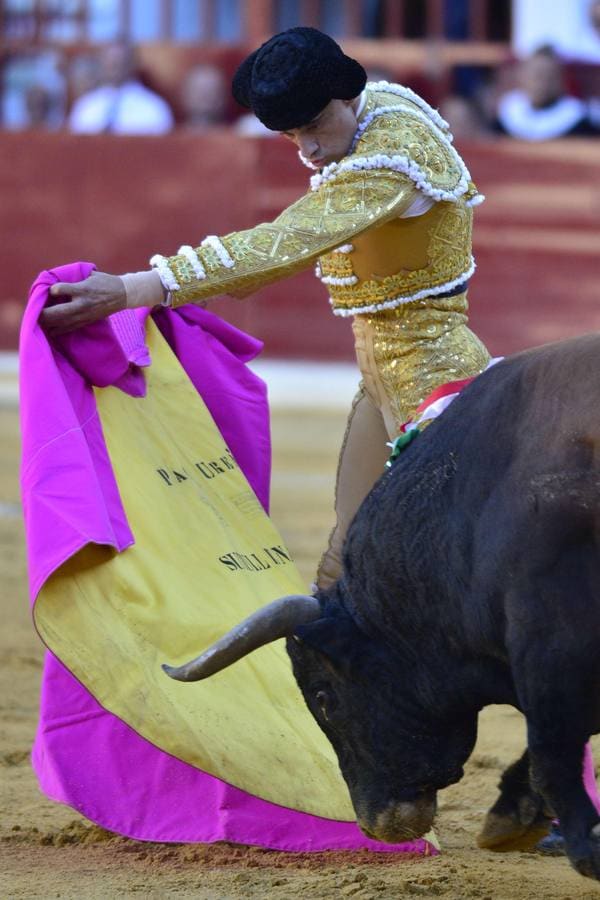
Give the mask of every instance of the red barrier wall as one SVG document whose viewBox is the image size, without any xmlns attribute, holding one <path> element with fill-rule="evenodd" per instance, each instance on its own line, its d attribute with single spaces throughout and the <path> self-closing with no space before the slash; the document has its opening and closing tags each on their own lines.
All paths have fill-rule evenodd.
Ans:
<svg viewBox="0 0 600 900">
<path fill-rule="evenodd" d="M 270 218 L 305 190 L 309 173 L 298 161 L 292 146 L 279 139 L 243 139 L 224 131 L 204 136 L 181 134 L 157 138 L 33 134 L 0 134 L 0 248 L 2 280 L 0 291 L 0 347 L 14 349 L 20 316 L 30 282 L 41 269 L 78 259 L 92 260 L 102 270 L 116 273 L 144 268 L 154 252 L 171 253 L 182 243 L 198 243 L 207 233 L 222 234 Z M 597 270 L 600 245 L 600 143 L 574 140 L 535 146 L 507 140 L 460 148 L 487 202 L 476 210 L 475 249 L 478 265 L 470 293 L 473 326 L 495 353 L 506 353 L 551 339 L 600 328 L 600 311 Z M 216 311 L 265 340 L 268 355 L 314 358 L 352 359 L 350 324 L 332 317 L 323 288 L 309 271 L 264 290 L 247 301 L 219 300 Z"/>
</svg>

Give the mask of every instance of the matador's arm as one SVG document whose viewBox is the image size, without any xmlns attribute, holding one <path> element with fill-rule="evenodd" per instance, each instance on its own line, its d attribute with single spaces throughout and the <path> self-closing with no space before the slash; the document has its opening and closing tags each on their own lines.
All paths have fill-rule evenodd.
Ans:
<svg viewBox="0 0 600 900">
<path fill-rule="evenodd" d="M 414 182 L 405 174 L 384 169 L 366 171 L 349 171 L 303 196 L 279 215 L 274 221 L 218 238 L 213 236 L 206 238 L 198 248 L 182 247 L 175 257 L 154 256 L 150 262 L 157 268 L 164 286 L 170 292 L 174 306 L 203 300 L 221 293 L 243 297 L 270 283 L 292 275 L 314 263 L 319 256 L 343 244 L 365 230 L 402 214 L 419 194 Z"/>
</svg>

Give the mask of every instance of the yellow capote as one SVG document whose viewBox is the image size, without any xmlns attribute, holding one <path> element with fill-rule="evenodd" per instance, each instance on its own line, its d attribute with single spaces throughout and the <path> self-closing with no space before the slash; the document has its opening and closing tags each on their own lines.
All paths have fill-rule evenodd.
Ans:
<svg viewBox="0 0 600 900">
<path fill-rule="evenodd" d="M 232 458 L 206 407 L 151 319 L 147 322 L 147 343 L 154 363 L 146 371 L 147 395 L 136 399 L 113 387 L 95 390 L 102 427 L 127 517 L 137 542 L 121 554 L 108 547 L 89 544 L 68 561 L 44 584 L 35 606 L 35 622 L 43 641 L 103 706 L 164 751 L 254 795 L 282 806 L 336 820 L 356 820 L 333 750 L 311 716 L 296 685 L 282 639 L 268 645 L 207 680 L 190 684 L 173 681 L 161 670 L 161 663 L 181 664 L 195 656 L 252 611 L 279 596 L 304 592 L 303 582 L 281 538 Z M 433 831 L 425 837 L 437 847 Z M 215 472 L 209 479 L 201 472 Z"/>
<path fill-rule="evenodd" d="M 161 663 L 181 664 L 193 657 L 256 608 L 280 596 L 306 590 L 278 532 L 262 508 L 238 467 L 228 468 L 229 453 L 209 413 L 162 336 L 150 320 L 147 339 L 154 364 L 147 370 L 147 397 L 134 398 L 113 387 L 95 390 L 98 410 L 125 510 L 137 543 L 122 553 L 91 543 L 60 568 L 43 587 L 35 607 L 36 625 L 45 643 L 106 709 L 115 714 L 149 741 L 178 758 L 268 801 L 325 817 L 349 821 L 355 818 L 334 752 L 309 713 L 294 680 L 282 640 L 261 649 L 208 680 L 192 684 L 173 681 L 161 671 Z M 214 461 L 223 471 L 208 479 L 197 466 L 209 472 Z M 234 561 L 249 568 L 234 568 Z"/>
</svg>

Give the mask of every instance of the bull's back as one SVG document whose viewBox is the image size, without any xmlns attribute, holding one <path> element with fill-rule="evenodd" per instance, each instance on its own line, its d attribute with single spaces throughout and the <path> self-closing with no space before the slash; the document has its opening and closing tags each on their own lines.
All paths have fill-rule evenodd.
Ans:
<svg viewBox="0 0 600 900">
<path fill-rule="evenodd" d="M 584 544 L 597 547 L 600 469 L 600 335 L 591 335 L 547 345 L 509 357 L 478 377 L 408 449 L 380 480 L 364 503 L 351 527 L 345 555 L 346 565 L 356 571 L 359 557 L 365 583 L 376 583 L 381 589 L 375 604 L 393 617 L 400 597 L 412 597 L 410 604 L 433 604 L 435 596 L 443 596 L 445 604 L 460 606 L 469 591 L 500 597 L 505 589 L 505 576 L 519 564 L 543 566 L 569 542 L 585 534 Z"/>
<path fill-rule="evenodd" d="M 514 487 L 515 479 L 528 477 L 539 478 L 561 472 L 596 472 L 600 467 L 600 335 L 592 334 L 543 346 L 508 357 L 484 373 L 468 386 L 444 414 L 425 431 L 415 446 L 416 452 L 409 465 L 429 464 L 437 458 L 446 458 L 455 474 L 454 490 L 478 495 L 485 501 L 484 491 L 492 491 L 501 478 L 507 479 L 507 485 Z"/>
</svg>

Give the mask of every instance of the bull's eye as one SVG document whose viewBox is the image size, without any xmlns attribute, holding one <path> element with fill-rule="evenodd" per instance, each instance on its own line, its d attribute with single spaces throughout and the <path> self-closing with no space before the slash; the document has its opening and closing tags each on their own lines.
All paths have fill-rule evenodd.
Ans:
<svg viewBox="0 0 600 900">
<path fill-rule="evenodd" d="M 328 699 L 326 691 L 320 690 L 316 693 L 315 698 L 317 703 L 325 720 L 328 720 L 327 707 L 327 701 Z"/>
</svg>

